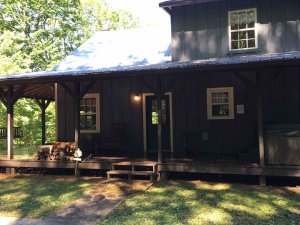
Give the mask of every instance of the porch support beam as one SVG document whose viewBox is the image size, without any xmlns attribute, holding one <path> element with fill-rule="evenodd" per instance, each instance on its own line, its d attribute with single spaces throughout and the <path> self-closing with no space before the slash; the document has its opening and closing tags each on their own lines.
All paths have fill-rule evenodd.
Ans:
<svg viewBox="0 0 300 225">
<path fill-rule="evenodd" d="M 75 131 L 74 129 L 75 148 L 77 149 L 79 145 L 80 137 L 80 98 L 80 82 L 74 82 L 74 102 L 74 121 L 75 119 L 74 127 Z"/>
<path fill-rule="evenodd" d="M 163 76 L 159 75 L 156 78 L 156 85 L 153 85 L 148 82 L 144 77 L 140 77 L 141 82 L 154 94 L 157 100 L 157 113 L 158 117 L 157 132 L 157 142 L 158 160 L 158 164 L 163 164 L 164 162 L 163 156 L 162 141 L 162 110 L 161 105 L 162 99 L 165 93 L 169 91 L 182 76 L 181 75 L 177 75 L 164 87 L 163 88 L 162 81 L 162 77 Z M 165 172 L 161 172 L 160 177 L 160 179 L 167 179 L 167 173 Z"/>
<path fill-rule="evenodd" d="M 12 160 L 13 158 L 13 142 L 14 136 L 13 138 L 14 130 L 14 124 L 13 117 L 14 111 L 13 107 L 16 102 L 24 92 L 25 88 L 26 90 L 27 85 L 21 85 L 15 92 L 14 90 L 14 86 L 12 85 L 8 85 L 7 90 L 5 93 L 2 88 L 0 91 L 0 99 L 6 107 L 7 111 L 7 156 L 8 160 Z M 9 168 L 6 172 L 12 172 Z"/>
<path fill-rule="evenodd" d="M 239 72 L 234 72 L 234 75 L 240 80 L 250 87 L 254 89 L 256 88 L 256 85 L 251 82 L 243 73 Z"/>
<path fill-rule="evenodd" d="M 35 101 L 39 107 L 41 111 L 41 116 L 42 132 L 42 144 L 43 146 L 46 142 L 46 110 L 51 102 L 50 100 L 46 100 L 42 99 L 40 100 L 36 98 L 35 97 Z"/>
<path fill-rule="evenodd" d="M 260 166 L 262 166 L 262 168 L 265 164 L 265 159 L 264 140 L 263 122 L 263 118 L 262 99 L 262 88 L 261 75 L 261 71 L 258 71 L 256 74 L 256 86 L 257 106 L 257 122 L 258 130 L 259 158 Z M 266 184 L 266 177 L 264 176 L 259 176 L 259 184 L 265 186 Z"/>
<path fill-rule="evenodd" d="M 0 101 L 5 105 L 3 106 L 7 107 L 7 102 L 5 96 L 5 94 L 2 88 L 0 88 Z"/>
<path fill-rule="evenodd" d="M 282 68 L 280 68 L 272 77 L 265 82 L 264 83 L 262 86 L 266 86 L 272 84 L 272 82 L 273 82 L 283 73 L 284 69 Z"/>
<path fill-rule="evenodd" d="M 80 88 L 81 84 L 80 81 L 77 81 L 73 82 L 73 90 L 65 83 L 60 83 L 60 84 L 67 93 L 73 98 L 74 104 L 74 136 L 75 148 L 78 148 L 80 140 L 80 101 L 83 96 L 91 89 L 96 82 L 97 81 L 90 81 L 83 89 L 82 91 Z"/>
<path fill-rule="evenodd" d="M 162 94 L 162 96 L 167 92 L 173 88 L 176 83 L 182 76 L 183 75 L 176 75 L 170 82 L 167 86 L 163 88 L 163 90 L 161 94 Z"/>
<path fill-rule="evenodd" d="M 162 117 L 161 100 L 163 95 L 161 92 L 162 89 L 161 84 L 161 78 L 159 75 L 157 78 L 157 91 L 155 95 L 156 95 L 157 99 L 157 104 L 158 122 L 157 128 L 158 142 L 158 164 L 162 164 L 163 162 L 162 145 Z"/>
<path fill-rule="evenodd" d="M 157 90 L 153 87 L 154 86 L 150 84 L 144 77 L 140 77 L 141 82 L 154 94 L 156 95 L 157 94 Z"/>
<path fill-rule="evenodd" d="M 7 100 L 6 98 L 7 104 L 7 108 L 6 106 L 7 112 L 7 158 L 8 160 L 12 160 L 13 158 L 13 130 L 14 126 L 13 119 L 13 112 L 14 102 L 12 101 L 13 93 L 13 85 L 9 85 L 8 87 L 7 96 Z"/>
</svg>

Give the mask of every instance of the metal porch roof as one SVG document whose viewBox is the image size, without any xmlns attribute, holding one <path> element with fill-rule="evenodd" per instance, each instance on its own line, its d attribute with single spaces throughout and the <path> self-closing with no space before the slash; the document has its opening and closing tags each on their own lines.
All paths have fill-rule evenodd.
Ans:
<svg viewBox="0 0 300 225">
<path fill-rule="evenodd" d="M 171 12 L 172 8 L 173 7 L 187 5 L 203 3 L 218 2 L 223 0 L 167 0 L 169 1 L 164 1 L 160 3 L 159 4 L 160 7 L 164 9 L 169 13 Z"/>
<path fill-rule="evenodd" d="M 124 66 L 108 67 L 104 67 L 96 69 L 87 69 L 59 71 L 52 71 L 29 73 L 4 76 L 0 77 L 0 85 L 30 83 L 41 83 L 70 81 L 74 79 L 85 79 L 87 78 L 94 79 L 106 77 L 132 76 L 147 75 L 157 75 L 177 73 L 191 72 L 216 71 L 249 70 L 272 67 L 296 65 L 300 67 L 300 51 L 295 52 L 279 53 L 274 54 L 252 55 L 248 55 L 220 58 L 216 58 L 204 60 L 199 60 L 180 62 L 164 62 L 156 64 Z"/>
</svg>

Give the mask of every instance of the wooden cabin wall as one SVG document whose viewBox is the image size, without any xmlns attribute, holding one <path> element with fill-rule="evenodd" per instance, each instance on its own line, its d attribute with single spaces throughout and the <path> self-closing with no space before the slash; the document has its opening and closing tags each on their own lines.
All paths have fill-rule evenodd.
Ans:
<svg viewBox="0 0 300 225">
<path fill-rule="evenodd" d="M 231 55 L 229 51 L 228 28 L 228 11 L 233 10 L 252 8 L 257 8 L 258 36 L 258 48 L 255 52 L 255 54 L 275 53 L 292 51 L 296 51 L 300 50 L 300 1 L 296 0 L 225 0 L 223 1 L 201 4 L 173 7 L 171 15 L 172 43 L 172 57 L 173 61 L 186 61 L 191 60 L 224 57 Z"/>
<path fill-rule="evenodd" d="M 100 137 L 109 135 L 110 128 L 113 123 L 124 123 L 126 126 L 126 135 L 125 139 L 126 150 L 131 151 L 129 152 L 143 151 L 143 138 L 142 115 L 142 104 L 133 101 L 133 97 L 135 93 L 142 93 L 142 87 L 140 79 L 123 78 L 125 79 L 100 80 L 96 82 L 89 92 L 90 93 L 100 93 L 100 133 L 96 134 L 81 134 L 82 148 L 86 151 L 90 152 L 94 151 L 94 144 Z M 58 85 L 57 116 L 57 128 L 58 140 L 63 141 L 70 141 L 74 140 L 74 107 L 72 106 L 73 102 L 72 98 L 64 91 L 60 85 Z M 84 87 L 85 83 L 82 84 Z"/>
<path fill-rule="evenodd" d="M 219 73 L 213 72 L 207 73 L 183 75 L 171 90 L 173 98 L 174 152 L 179 154 L 183 152 L 183 135 L 188 132 L 193 132 L 199 135 L 199 147 L 198 151 L 202 153 L 225 154 L 236 154 L 240 152 L 247 152 L 249 147 L 255 147 L 257 144 L 257 102 L 255 89 L 249 86 L 237 78 L 233 73 L 227 72 Z M 100 80 L 96 83 L 90 92 L 93 93 L 100 93 L 100 110 L 101 118 L 100 122 L 101 130 L 100 134 L 81 134 L 82 140 L 88 147 L 87 151 L 91 151 L 94 146 L 87 143 L 93 143 L 102 135 L 108 134 L 112 123 L 123 123 L 127 125 L 125 145 L 127 152 L 140 156 L 143 152 L 143 119 L 142 102 L 133 102 L 133 95 L 150 92 L 138 78 L 121 78 L 123 79 Z M 272 79 L 277 70 L 269 70 L 262 73 L 262 79 L 265 84 L 263 88 L 263 111 L 264 125 L 275 124 L 300 123 L 300 86 L 299 69 L 290 68 L 281 73 L 277 78 Z M 216 87 L 234 87 L 235 120 L 207 120 L 207 110 L 206 89 Z M 72 103 L 72 98 L 59 87 L 58 96 L 58 116 L 57 114 L 59 140 L 66 141 L 73 140 L 74 134 L 74 117 Z M 245 109 L 245 114 L 236 114 L 236 105 L 244 105 Z M 173 79 L 173 76 L 163 77 L 163 84 L 165 85 Z M 201 132 L 208 132 L 208 141 L 201 140 Z M 255 83 L 255 73 L 248 73 L 247 75 L 251 82 Z M 155 85 L 156 80 L 151 78 L 147 78 L 148 82 Z"/>
</svg>

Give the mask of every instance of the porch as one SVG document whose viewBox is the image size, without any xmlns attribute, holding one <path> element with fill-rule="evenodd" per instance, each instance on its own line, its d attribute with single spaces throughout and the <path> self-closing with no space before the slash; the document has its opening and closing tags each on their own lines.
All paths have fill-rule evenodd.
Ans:
<svg viewBox="0 0 300 225">
<path fill-rule="evenodd" d="M 256 163 L 242 163 L 232 159 L 223 160 L 197 160 L 185 158 L 176 159 L 174 158 L 166 158 L 164 164 L 158 164 L 157 170 L 159 174 L 163 172 L 168 173 L 188 173 L 219 174 L 238 175 L 261 176 L 293 177 L 300 177 L 300 166 L 267 165 L 261 166 Z M 9 160 L 1 158 L 0 161 L 0 168 L 33 168 L 56 169 L 75 169 L 77 163 L 73 161 L 45 161 L 25 159 L 19 159 Z M 111 170 L 114 163 L 126 163 L 124 164 L 137 163 L 144 164 L 151 163 L 155 164 L 158 162 L 142 158 L 135 159 L 126 157 L 96 157 L 88 161 L 83 161 L 78 164 L 78 170 L 102 170 L 107 171 Z"/>
<path fill-rule="evenodd" d="M 130 131 L 125 133 L 125 142 L 126 150 L 122 157 L 103 157 L 100 150 L 99 156 L 90 161 L 79 162 L 79 169 L 110 169 L 114 162 L 122 162 L 138 160 L 145 160 L 144 155 L 158 163 L 158 173 L 164 174 L 171 172 L 184 172 L 251 175 L 263 176 L 299 176 L 299 165 L 285 163 L 272 165 L 265 156 L 267 152 L 266 135 L 265 129 L 268 123 L 299 123 L 299 107 L 294 102 L 300 101 L 296 99 L 291 103 L 281 98 L 282 92 L 286 96 L 291 96 L 290 91 L 300 91 L 297 85 L 300 53 L 273 56 L 245 57 L 207 61 L 162 64 L 140 68 L 131 67 L 114 71 L 86 71 L 77 73 L 59 72 L 43 73 L 31 78 L 27 76 L 18 78 L 11 76 L 0 80 L 2 89 L 0 99 L 7 106 L 8 130 L 7 141 L 8 145 L 8 160 L 0 160 L 0 166 L 10 168 L 24 167 L 43 168 L 75 168 L 75 162 L 19 160 L 13 160 L 13 106 L 16 100 L 21 97 L 35 98 L 41 106 L 44 110 L 50 100 L 56 100 L 57 114 L 57 140 L 64 141 L 73 141 L 87 153 L 91 150 L 95 153 L 94 142 L 101 139 L 103 134 L 108 132 L 113 123 L 122 123 L 127 125 Z M 240 107 L 234 120 L 209 120 L 207 116 L 206 103 L 206 89 L 218 86 L 234 86 L 239 95 L 235 95 L 237 104 L 246 106 Z M 98 115 L 101 119 L 101 131 L 90 133 L 81 132 L 80 115 L 80 101 L 84 95 L 95 92 L 101 94 L 101 110 Z M 150 121 L 156 130 L 155 134 L 156 138 L 155 144 L 147 139 L 147 120 L 144 116 L 145 102 L 147 96 L 154 97 L 157 108 Z M 256 156 L 254 163 L 240 162 L 239 153 L 249 154 L 254 152 Z M 191 132 L 196 133 L 196 145 L 184 141 L 184 136 Z M 169 126 L 174 126 L 167 135 L 162 134 L 164 121 L 170 121 Z M 286 109 L 269 101 L 275 94 Z M 199 157 L 183 153 L 189 148 L 195 148 Z M 161 107 L 166 94 L 169 98 L 169 109 Z M 168 156 L 164 155 L 166 137 L 170 137 L 167 144 L 169 152 Z M 150 148 L 156 146 L 154 157 L 149 157 Z M 277 89 L 283 81 L 287 83 L 285 88 Z M 164 118 L 173 107 L 174 113 Z M 208 158 L 203 156 L 208 153 L 214 156 Z M 152 146 L 147 146 L 147 142 L 151 142 Z M 140 97 L 136 102 L 134 96 Z M 226 158 L 233 154 L 234 158 Z M 190 155 L 190 159 L 184 158 Z M 293 155 L 298 156 L 294 151 Z M 280 112 L 275 111 L 279 108 Z"/>
</svg>

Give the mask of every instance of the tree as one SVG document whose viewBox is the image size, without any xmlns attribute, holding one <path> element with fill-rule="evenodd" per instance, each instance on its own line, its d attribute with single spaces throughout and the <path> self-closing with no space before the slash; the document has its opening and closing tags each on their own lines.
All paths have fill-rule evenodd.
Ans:
<svg viewBox="0 0 300 225">
<path fill-rule="evenodd" d="M 0 75 L 13 74 L 34 71 L 38 71 L 50 69 L 76 48 L 98 31 L 105 30 L 126 29 L 138 26 L 138 20 L 134 18 L 130 13 L 121 10 L 115 11 L 103 0 L 2 0 L 0 3 Z M 33 100 L 21 99 L 15 104 L 15 125 L 23 127 L 26 143 L 21 140 L 16 140 L 17 146 L 27 145 L 27 146 L 40 144 L 41 139 L 40 122 L 40 111 L 36 104 Z M 47 131 L 48 141 L 54 141 L 55 127 L 55 115 L 54 104 L 51 104 L 47 112 Z M 0 115 L 5 115 L 6 110 L 4 106 L 0 103 Z M 6 118 L 2 116 L 0 119 L 0 126 L 4 127 L 6 123 Z"/>
<path fill-rule="evenodd" d="M 11 47 L 15 45 L 22 47 L 15 54 L 21 54 L 23 60 L 29 60 L 29 68 L 33 71 L 37 71 L 49 69 L 56 64 L 73 50 L 93 35 L 96 31 L 117 29 L 120 28 L 130 28 L 138 26 L 137 20 L 133 18 L 131 14 L 125 11 L 115 11 L 103 0 L 33 0 L 3 0 L 0 4 L 0 33 L 2 37 L 5 32 L 12 32 L 17 35 L 11 42 Z"/>
</svg>

